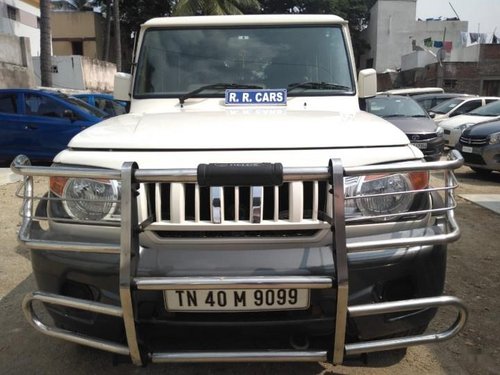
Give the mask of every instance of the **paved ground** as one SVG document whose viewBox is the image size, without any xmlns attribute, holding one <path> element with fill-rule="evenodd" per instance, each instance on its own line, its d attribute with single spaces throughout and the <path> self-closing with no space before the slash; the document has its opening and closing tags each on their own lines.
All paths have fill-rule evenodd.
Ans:
<svg viewBox="0 0 500 375">
<path fill-rule="evenodd" d="M 462 194 L 459 196 L 482 207 L 489 209 L 498 214 L 500 214 L 500 194 Z"/>
<path fill-rule="evenodd" d="M 15 182 L 20 180 L 20 176 L 16 175 L 15 174 L 11 172 L 9 168 L 0 168 L 0 185 L 2 185 Z"/>
</svg>

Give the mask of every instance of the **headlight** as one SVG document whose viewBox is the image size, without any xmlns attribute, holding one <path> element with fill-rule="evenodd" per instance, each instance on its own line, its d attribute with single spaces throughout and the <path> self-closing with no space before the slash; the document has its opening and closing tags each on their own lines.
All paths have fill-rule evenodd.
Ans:
<svg viewBox="0 0 500 375">
<path fill-rule="evenodd" d="M 496 132 L 498 133 L 492 133 L 489 137 L 489 143 L 492 144 L 496 144 L 500 143 L 500 132 Z"/>
<path fill-rule="evenodd" d="M 50 182 L 51 192 L 61 198 L 63 208 L 67 215 L 73 219 L 79 220 L 96 221 L 117 219 L 120 212 L 120 208 L 118 202 L 120 198 L 120 183 L 115 180 L 98 180 L 86 178 L 70 178 L 52 177 Z"/>
<path fill-rule="evenodd" d="M 408 212 L 413 204 L 418 191 L 424 189 L 428 186 L 429 176 L 428 172 L 413 172 L 409 173 L 400 173 L 377 175 L 364 176 L 346 179 L 346 217 L 367 217 L 380 216 L 372 219 L 376 220 L 383 221 L 391 220 L 398 217 L 393 215 Z"/>
<path fill-rule="evenodd" d="M 442 127 L 438 126 L 436 130 L 437 136 L 443 136 L 444 134 L 444 129 Z"/>
<path fill-rule="evenodd" d="M 466 123 L 468 124 L 463 124 L 457 127 L 457 129 L 458 129 L 463 132 L 464 130 L 473 125 L 475 124 L 472 123 Z"/>
</svg>

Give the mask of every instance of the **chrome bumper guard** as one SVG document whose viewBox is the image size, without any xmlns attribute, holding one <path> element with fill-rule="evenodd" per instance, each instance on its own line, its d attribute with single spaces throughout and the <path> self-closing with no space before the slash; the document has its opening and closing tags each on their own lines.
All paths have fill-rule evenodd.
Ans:
<svg viewBox="0 0 500 375">
<path fill-rule="evenodd" d="M 463 165 L 463 159 L 458 151 L 454 150 L 449 155 L 449 160 L 426 163 L 419 162 L 359 167 L 343 167 L 339 159 L 331 159 L 328 168 L 283 168 L 283 181 L 328 181 L 333 188 L 331 228 L 333 234 L 332 249 L 335 265 L 335 274 L 330 277 L 310 276 L 266 277 L 198 277 L 140 278 L 135 276 L 137 261 L 139 254 L 139 233 L 148 223 L 139 223 L 137 201 L 139 183 L 152 182 L 196 182 L 197 169 L 171 170 L 155 170 L 139 169 L 135 163 L 124 163 L 121 170 L 60 167 L 33 167 L 25 156 L 20 155 L 12 162 L 11 169 L 16 173 L 24 176 L 22 218 L 19 239 L 25 246 L 33 250 L 67 251 L 120 254 L 120 307 L 38 291 L 28 294 L 23 301 L 23 310 L 28 321 L 39 331 L 50 336 L 118 354 L 130 356 L 133 363 L 140 366 L 149 361 L 157 363 L 172 362 L 279 362 L 326 361 L 331 353 L 334 364 L 341 364 L 346 356 L 378 351 L 389 350 L 447 340 L 455 336 L 465 324 L 467 317 L 467 310 L 463 302 L 456 297 L 444 296 L 352 306 L 348 306 L 348 254 L 353 252 L 431 244 L 444 244 L 458 239 L 460 234 L 453 210 L 456 205 L 452 191 L 457 185 L 452 170 Z M 337 294 L 335 328 L 333 340 L 333 353 L 324 350 L 276 350 L 258 351 L 145 353 L 138 343 L 131 290 L 149 290 L 221 288 L 259 288 L 306 288 L 311 289 L 334 288 Z M 345 217 L 344 177 L 406 171 L 443 171 L 443 188 L 426 190 L 444 193 L 444 208 L 428 211 L 442 216 L 441 225 L 444 229 L 427 231 L 416 238 L 404 238 L 358 242 L 350 241 L 346 234 L 346 226 L 350 223 Z M 31 225 L 40 218 L 34 216 L 33 202 L 38 199 L 34 193 L 34 176 L 54 176 L 95 178 L 122 180 L 120 243 L 89 243 L 54 241 L 31 238 Z M 346 327 L 348 318 L 440 307 L 454 307 L 457 311 L 457 317 L 447 330 L 437 333 L 356 343 L 345 343 Z M 121 318 L 124 322 L 127 344 L 115 343 L 43 324 L 32 307 L 35 301 L 78 309 Z"/>
</svg>

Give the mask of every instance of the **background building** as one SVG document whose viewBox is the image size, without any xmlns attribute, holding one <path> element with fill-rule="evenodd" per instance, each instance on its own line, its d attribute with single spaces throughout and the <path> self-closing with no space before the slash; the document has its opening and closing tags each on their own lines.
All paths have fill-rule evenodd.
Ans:
<svg viewBox="0 0 500 375">
<path fill-rule="evenodd" d="M 416 20 L 416 0 L 378 0 L 370 10 L 370 20 L 367 29 L 363 32 L 364 37 L 370 44 L 371 48 L 360 58 L 360 68 L 374 68 L 380 73 L 390 70 L 399 71 L 402 65 L 401 57 L 414 51 L 419 50 L 426 52 L 429 60 L 437 61 L 438 51 L 446 46 L 451 49 L 462 45 L 462 33 L 468 31 L 468 22 L 456 20 L 434 20 L 424 21 Z"/>
<path fill-rule="evenodd" d="M 0 0 L 0 33 L 29 38 L 30 51 L 32 56 L 38 56 L 40 53 L 40 28 L 39 23 L 40 17 L 39 0 Z"/>
<path fill-rule="evenodd" d="M 104 49 L 105 21 L 101 14 L 90 11 L 52 11 L 51 16 L 52 39 L 53 45 L 54 56 L 79 55 L 102 60 L 104 57 Z"/>
</svg>

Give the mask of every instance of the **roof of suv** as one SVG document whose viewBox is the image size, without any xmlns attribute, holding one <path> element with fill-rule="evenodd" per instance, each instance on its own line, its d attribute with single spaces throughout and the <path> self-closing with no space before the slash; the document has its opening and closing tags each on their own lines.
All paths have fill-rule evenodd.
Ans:
<svg viewBox="0 0 500 375">
<path fill-rule="evenodd" d="M 296 24 L 348 24 L 345 20 L 340 17 L 333 15 L 280 15 L 268 14 L 266 15 L 239 15 L 217 16 L 202 16 L 180 17 L 169 17 L 153 18 L 142 25 L 145 27 L 177 26 L 226 26 L 257 25 L 270 25 L 281 24 L 285 25 Z"/>
</svg>

